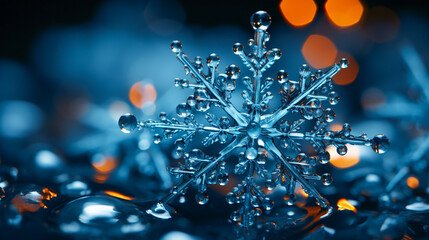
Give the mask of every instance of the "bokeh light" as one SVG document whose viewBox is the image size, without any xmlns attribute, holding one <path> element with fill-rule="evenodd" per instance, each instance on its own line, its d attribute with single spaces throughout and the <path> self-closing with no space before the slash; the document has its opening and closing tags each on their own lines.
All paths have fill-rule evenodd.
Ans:
<svg viewBox="0 0 429 240">
<path fill-rule="evenodd" d="M 349 210 L 354 212 L 357 213 L 357 211 L 356 207 L 351 204 L 347 199 L 343 198 L 342 198 L 338 200 L 337 204 L 338 210 Z"/>
<path fill-rule="evenodd" d="M 347 53 L 341 52 L 338 54 L 337 63 L 341 58 L 345 58 L 348 60 L 349 64 L 348 68 L 343 69 L 333 77 L 333 80 L 335 84 L 340 85 L 346 85 L 350 84 L 355 81 L 359 72 L 359 66 L 358 62 L 354 59 L 354 57 Z"/>
<path fill-rule="evenodd" d="M 349 27 L 359 22 L 362 16 L 364 9 L 362 3 L 358 0 L 327 0 L 325 4 L 325 10 L 328 17 L 336 26 L 341 27 Z"/>
<path fill-rule="evenodd" d="M 115 191 L 107 190 L 103 192 L 111 196 L 125 200 L 134 200 L 135 198 L 125 195 Z"/>
<path fill-rule="evenodd" d="M 328 162 L 332 165 L 337 168 L 343 169 L 352 167 L 359 163 L 360 159 L 359 149 L 358 146 L 352 145 L 347 145 L 347 154 L 343 156 L 339 155 L 337 152 L 336 148 L 332 145 L 327 148 L 327 150 L 331 156 L 331 160 Z"/>
<path fill-rule="evenodd" d="M 406 182 L 408 187 L 411 187 L 409 188 L 414 189 L 418 187 L 419 185 L 419 181 L 416 177 L 412 176 L 411 176 L 407 178 Z"/>
<path fill-rule="evenodd" d="M 131 102 L 134 106 L 138 108 L 142 108 L 149 104 L 149 105 L 154 103 L 157 97 L 157 93 L 153 85 L 149 83 L 140 82 L 136 82 L 131 88 L 129 92 L 129 98 Z"/>
<path fill-rule="evenodd" d="M 102 173 L 109 173 L 115 169 L 118 163 L 116 159 L 117 158 L 115 158 L 111 156 L 106 156 L 102 154 L 96 154 L 92 159 L 92 164 L 96 171 Z"/>
<path fill-rule="evenodd" d="M 332 65 L 336 59 L 338 50 L 333 42 L 328 38 L 324 36 L 314 34 L 309 36 L 302 47 L 301 51 L 304 57 L 308 64 L 315 68 L 325 68 Z"/>
<path fill-rule="evenodd" d="M 295 27 L 302 27 L 307 25 L 312 22 L 316 14 L 317 10 L 317 6 L 313 0 L 282 0 L 279 6 L 282 14 L 288 23 Z"/>
</svg>

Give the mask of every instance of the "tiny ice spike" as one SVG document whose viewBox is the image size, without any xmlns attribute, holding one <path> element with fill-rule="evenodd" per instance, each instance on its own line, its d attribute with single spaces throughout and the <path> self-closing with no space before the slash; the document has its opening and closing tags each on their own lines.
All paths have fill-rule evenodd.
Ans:
<svg viewBox="0 0 429 240">
<path fill-rule="evenodd" d="M 227 66 L 225 73 L 219 73 L 218 68 L 220 60 L 216 54 L 210 54 L 207 58 L 208 73 L 203 73 L 203 62 L 201 56 L 192 61 L 182 51 L 182 44 L 178 41 L 173 41 L 171 48 L 177 58 L 184 66 L 187 73 L 195 80 L 175 79 L 176 87 L 193 89 L 194 93 L 184 102 L 179 104 L 176 109 L 177 114 L 183 121 L 173 118 L 169 119 L 165 113 L 160 113 L 160 120 L 137 121 L 133 115 L 127 114 L 120 118 L 119 125 L 122 131 L 127 132 L 137 129 L 149 128 L 162 130 L 161 134 L 155 134 L 154 142 L 158 143 L 175 135 L 182 135 L 175 141 L 177 154 L 184 157 L 184 163 L 180 167 L 169 169 L 172 174 L 182 179 L 181 183 L 173 188 L 171 192 L 159 201 L 155 207 L 163 206 L 174 198 L 183 194 L 193 184 L 199 188 L 196 200 L 200 205 L 208 202 L 207 184 L 225 185 L 228 181 L 226 161 L 235 162 L 229 156 L 241 148 L 234 174 L 245 174 L 244 180 L 233 189 L 226 197 L 228 204 L 241 204 L 240 208 L 231 214 L 231 219 L 245 227 L 253 225 L 256 216 L 261 215 L 263 209 L 267 211 L 273 209 L 274 203 L 257 184 L 256 178 L 261 178 L 269 190 L 281 185 L 286 189 L 285 203 L 293 206 L 295 199 L 295 187 L 298 182 L 308 195 L 315 198 L 317 203 L 324 208 L 330 207 L 328 201 L 321 196 L 310 181 L 319 181 L 326 186 L 332 184 L 332 176 L 328 173 L 317 175 L 315 171 L 315 165 L 328 163 L 330 158 L 329 153 L 325 150 L 328 145 L 334 145 L 342 156 L 347 153 L 346 144 L 371 146 L 378 153 L 386 152 L 390 141 L 383 135 L 379 135 L 372 139 L 368 139 L 365 134 L 358 136 L 351 135 L 351 126 L 346 123 L 341 131 L 330 131 L 326 124 L 333 121 L 336 115 L 332 108 L 322 108 L 322 102 L 326 101 L 333 105 L 338 104 L 339 96 L 332 90 L 333 86 L 331 78 L 342 69 L 348 66 L 347 60 L 343 59 L 323 74 L 320 70 L 313 74 L 305 63 L 299 70 L 299 79 L 295 81 L 288 78 L 288 73 L 281 69 L 275 77 L 280 85 L 279 95 L 275 95 L 269 91 L 274 82 L 269 76 L 263 80 L 263 73 L 273 65 L 283 54 L 276 48 L 267 51 L 265 44 L 269 39 L 269 35 L 266 31 L 271 23 L 271 18 L 265 11 L 258 11 L 251 16 L 251 25 L 255 29 L 254 38 L 247 41 L 251 51 L 246 53 L 242 44 L 238 43 L 233 45 L 233 52 L 240 57 L 244 64 L 252 72 L 252 77 L 245 76 L 241 79 L 246 89 L 241 94 L 244 100 L 243 111 L 239 111 L 229 100 L 235 89 L 240 76 L 240 69 L 235 65 Z M 206 134 L 203 143 L 206 147 L 217 142 L 225 145 L 217 156 L 208 156 L 198 149 L 185 152 L 196 133 Z M 211 113 L 204 114 L 208 124 L 201 124 L 196 121 L 193 111 L 206 112 L 212 107 L 220 107 L 227 116 L 217 116 Z M 301 152 L 301 146 L 297 141 L 308 141 L 314 148 L 317 156 L 309 156 Z M 281 97 L 281 105 L 275 110 L 269 111 L 270 100 L 275 97 Z M 300 132 L 303 124 L 306 120 L 314 120 L 314 128 L 307 132 Z M 298 112 L 302 118 L 289 122 L 292 112 Z M 278 146 L 282 146 L 288 154 L 298 153 L 296 157 L 287 157 Z"/>
</svg>

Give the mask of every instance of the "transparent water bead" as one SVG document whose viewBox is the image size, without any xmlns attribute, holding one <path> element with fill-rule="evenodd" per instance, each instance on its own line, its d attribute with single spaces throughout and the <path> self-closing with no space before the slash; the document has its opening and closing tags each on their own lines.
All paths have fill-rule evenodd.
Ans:
<svg viewBox="0 0 429 240">
<path fill-rule="evenodd" d="M 60 188 L 60 192 L 63 196 L 64 195 L 71 197 L 78 197 L 91 194 L 91 190 L 86 182 L 81 180 L 70 180 L 61 184 Z"/>
<path fill-rule="evenodd" d="M 165 205 L 161 203 L 157 203 L 151 208 L 145 211 L 153 217 L 157 219 L 161 219 L 165 220 L 173 218 L 172 217 L 176 212 L 175 210 L 167 205 Z"/>
<path fill-rule="evenodd" d="M 123 201 L 115 198 L 104 196 L 86 196 L 71 201 L 59 208 L 54 212 L 50 219 L 56 229 L 64 234 L 73 236 L 77 238 L 82 237 L 97 237 L 110 238 L 129 235 L 140 235 L 147 231 L 150 226 L 147 216 L 132 203 Z"/>
<path fill-rule="evenodd" d="M 129 133 L 136 129 L 137 125 L 137 121 L 136 117 L 132 114 L 130 114 L 129 113 L 121 116 L 118 122 L 118 124 L 122 132 L 127 133 Z"/>
</svg>

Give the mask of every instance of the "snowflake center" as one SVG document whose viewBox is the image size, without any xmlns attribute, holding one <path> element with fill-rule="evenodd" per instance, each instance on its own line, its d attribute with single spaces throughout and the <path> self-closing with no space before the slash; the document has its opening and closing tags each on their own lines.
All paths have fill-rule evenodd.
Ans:
<svg viewBox="0 0 429 240">
<path fill-rule="evenodd" d="M 256 122 L 250 122 L 246 129 L 247 133 L 250 138 L 255 139 L 259 137 L 261 133 L 261 125 Z"/>
</svg>

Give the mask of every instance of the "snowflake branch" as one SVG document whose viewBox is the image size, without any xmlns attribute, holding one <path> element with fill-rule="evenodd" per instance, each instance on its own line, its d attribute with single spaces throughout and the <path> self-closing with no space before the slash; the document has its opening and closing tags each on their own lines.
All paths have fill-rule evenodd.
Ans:
<svg viewBox="0 0 429 240">
<path fill-rule="evenodd" d="M 194 182 L 201 176 L 209 171 L 214 167 L 215 167 L 218 162 L 221 161 L 226 158 L 236 149 L 245 146 L 248 140 L 248 136 L 238 136 L 226 147 L 221 151 L 219 156 L 211 162 L 194 174 L 192 178 L 183 182 L 176 187 L 174 191 L 170 193 L 160 200 L 159 203 L 164 204 L 168 202 L 176 196 L 185 190 L 188 186 Z"/>
<path fill-rule="evenodd" d="M 183 65 L 189 69 L 198 81 L 202 82 L 208 90 L 219 102 L 223 107 L 222 109 L 238 123 L 238 125 L 243 126 L 247 124 L 247 120 L 231 103 L 227 101 L 223 98 L 218 90 L 207 80 L 205 76 L 196 69 L 193 65 L 191 61 L 181 50 L 176 53 L 176 57 L 181 61 Z"/>
<path fill-rule="evenodd" d="M 275 124 L 288 113 L 294 107 L 299 104 L 299 102 L 305 98 L 314 91 L 318 89 L 322 86 L 331 78 L 340 71 L 341 67 L 339 63 L 337 63 L 322 76 L 309 86 L 306 90 L 302 92 L 289 103 L 285 106 L 281 107 L 272 114 L 268 115 L 264 115 L 262 118 L 261 126 L 267 128 L 271 127 Z"/>
<path fill-rule="evenodd" d="M 322 197 L 318 191 L 316 190 L 314 186 L 310 185 L 298 171 L 288 162 L 286 157 L 282 154 L 278 148 L 277 148 L 272 140 L 269 140 L 265 142 L 265 147 L 271 154 L 277 158 L 280 162 L 287 170 L 290 175 L 300 183 L 303 189 L 311 196 L 315 197 L 318 202 L 322 207 L 326 208 L 330 205 L 329 204 L 328 200 Z"/>
</svg>

